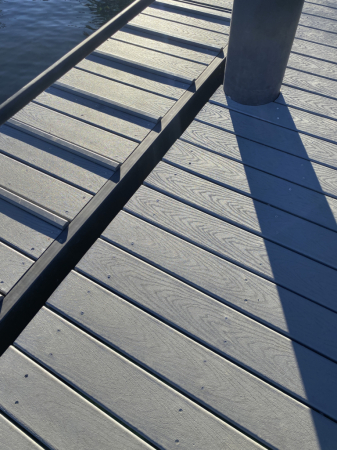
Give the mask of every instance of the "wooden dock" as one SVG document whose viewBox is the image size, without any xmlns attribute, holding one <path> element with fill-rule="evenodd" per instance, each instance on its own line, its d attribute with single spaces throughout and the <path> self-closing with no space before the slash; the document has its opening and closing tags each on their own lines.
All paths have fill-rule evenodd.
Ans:
<svg viewBox="0 0 337 450">
<path fill-rule="evenodd" d="M 214 93 L 152 171 L 122 209 L 84 255 L 13 344 L 0 357 L 0 433 L 3 449 L 172 449 L 219 450 L 225 449 L 336 450 L 337 446 L 337 84 L 337 8 L 331 0 L 306 1 L 279 99 L 261 107 L 242 106 L 225 97 L 222 87 L 213 86 Z M 231 2 L 157 0 L 0 128 L 0 289 L 5 312 L 13 306 L 11 294 L 32 282 L 28 275 L 38 270 L 53 249 L 100 196 L 107 185 L 121 179 L 142 147 L 160 135 L 185 100 L 190 99 L 223 59 L 229 32 Z M 92 222 L 104 216 L 92 214 Z M 157 146 L 164 146 L 167 136 Z"/>
</svg>

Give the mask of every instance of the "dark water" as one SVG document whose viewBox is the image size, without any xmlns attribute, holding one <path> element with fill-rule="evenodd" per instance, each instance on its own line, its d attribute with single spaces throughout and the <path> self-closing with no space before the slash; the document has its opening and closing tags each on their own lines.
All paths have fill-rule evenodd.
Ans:
<svg viewBox="0 0 337 450">
<path fill-rule="evenodd" d="M 131 4 L 133 0 L 0 0 L 0 104 L 79 43 L 123 9 Z"/>
</svg>

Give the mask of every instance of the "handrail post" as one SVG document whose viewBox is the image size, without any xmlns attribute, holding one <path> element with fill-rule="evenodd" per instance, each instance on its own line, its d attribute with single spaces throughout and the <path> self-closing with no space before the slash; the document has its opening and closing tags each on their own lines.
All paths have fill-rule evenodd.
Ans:
<svg viewBox="0 0 337 450">
<path fill-rule="evenodd" d="M 304 0 L 234 0 L 224 81 L 224 91 L 231 99 L 241 104 L 254 105 L 265 104 L 275 100 L 279 95 L 281 86 L 293 42 L 303 6 Z"/>
</svg>

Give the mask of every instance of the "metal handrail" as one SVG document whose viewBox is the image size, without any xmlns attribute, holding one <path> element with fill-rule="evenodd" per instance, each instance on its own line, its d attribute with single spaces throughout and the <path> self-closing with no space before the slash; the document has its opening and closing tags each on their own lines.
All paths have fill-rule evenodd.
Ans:
<svg viewBox="0 0 337 450">
<path fill-rule="evenodd" d="M 136 0 L 128 7 L 122 11 L 100 28 L 39 75 L 3 103 L 0 106 L 0 126 L 35 98 L 88 55 L 131 20 L 155 0 Z"/>
</svg>

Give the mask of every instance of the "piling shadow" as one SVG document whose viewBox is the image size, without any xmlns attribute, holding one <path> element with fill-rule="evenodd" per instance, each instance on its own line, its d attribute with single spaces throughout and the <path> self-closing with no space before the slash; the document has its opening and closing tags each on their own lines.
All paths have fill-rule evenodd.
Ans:
<svg viewBox="0 0 337 450">
<path fill-rule="evenodd" d="M 257 170 L 251 170 L 248 166 L 252 165 L 252 155 L 247 144 L 244 139 L 237 139 L 238 144 L 243 164 L 247 164 L 244 168 L 255 208 L 256 213 L 263 236 L 271 236 L 274 232 L 271 228 L 274 224 L 267 215 L 265 205 L 255 199 L 261 198 L 261 190 L 263 186 Z M 317 379 L 308 368 L 307 354 L 299 344 L 293 344 L 294 354 L 296 358 L 298 367 L 309 404 L 317 394 Z M 279 297 L 290 335 L 296 335 L 296 329 L 299 325 L 299 315 L 305 313 L 297 310 L 298 314 L 294 314 L 294 305 L 289 300 L 289 291 L 277 285 Z M 317 204 L 311 204 L 310 216 L 313 217 L 314 213 L 319 214 L 318 218 L 326 223 L 328 228 L 337 231 L 337 226 L 335 217 L 324 195 L 318 195 Z M 287 264 L 288 260 L 281 262 L 276 245 L 265 239 L 265 245 L 275 282 L 280 284 L 284 283 L 284 277 L 281 273 L 283 264 Z M 317 238 L 314 233 L 304 235 L 298 221 L 294 221 L 288 232 L 295 235 L 310 249 Z M 312 417 L 316 429 L 317 437 L 322 449 L 328 446 L 329 438 L 326 434 L 326 429 L 318 414 L 313 413 Z M 301 133 L 294 131 L 291 135 L 290 145 L 297 155 L 308 160 L 308 154 L 301 138 Z M 231 118 L 234 130 L 237 135 L 242 135 L 242 122 L 239 123 L 241 113 L 230 110 Z M 311 163 L 310 176 L 313 189 L 323 194 L 319 180 Z M 291 123 L 293 128 L 296 129 L 291 114 L 291 109 L 284 107 L 284 114 L 286 114 L 287 123 Z M 267 185 L 265 189 L 271 189 L 277 196 L 277 188 L 278 178 L 274 176 L 275 186 Z M 260 133 L 269 126 L 266 122 L 259 121 Z M 301 270 L 302 283 L 306 283 L 307 279 Z M 275 139 L 275 149 L 279 143 Z M 296 274 L 297 267 L 292 267 Z M 320 117 L 314 115 L 314 120 Z M 318 328 L 323 324 L 317 323 Z M 319 329 L 322 337 L 323 330 Z M 288 195 L 290 201 L 291 191 Z M 290 260 L 288 264 L 293 264 Z"/>
</svg>

